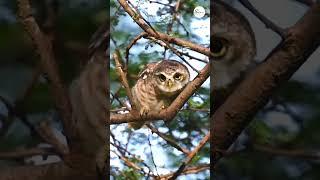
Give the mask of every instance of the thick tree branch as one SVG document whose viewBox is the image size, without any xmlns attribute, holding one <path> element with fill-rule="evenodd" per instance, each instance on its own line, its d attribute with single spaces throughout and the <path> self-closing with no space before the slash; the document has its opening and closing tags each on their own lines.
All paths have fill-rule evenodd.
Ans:
<svg viewBox="0 0 320 180">
<path fill-rule="evenodd" d="M 320 23 L 320 3 L 316 3 L 310 9 L 293 27 L 289 28 L 284 40 L 273 50 L 262 64 L 261 64 L 252 72 L 245 79 L 233 92 L 225 102 L 219 108 L 212 117 L 213 127 L 212 145 L 213 151 L 211 159 L 213 160 L 212 164 L 214 165 L 222 156 L 216 150 L 227 150 L 229 146 L 233 143 L 246 126 L 248 125 L 252 118 L 266 103 L 275 90 L 289 79 L 294 73 L 308 58 L 316 49 L 320 43 L 320 26 L 315 26 Z"/>
</svg>

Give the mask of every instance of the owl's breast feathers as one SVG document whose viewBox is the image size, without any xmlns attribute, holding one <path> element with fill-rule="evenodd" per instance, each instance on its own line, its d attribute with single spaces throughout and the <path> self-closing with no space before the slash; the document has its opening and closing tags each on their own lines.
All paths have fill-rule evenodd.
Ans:
<svg viewBox="0 0 320 180">
<path fill-rule="evenodd" d="M 166 107 L 167 105 L 157 93 L 154 85 L 152 82 L 151 77 L 147 75 L 144 75 L 148 77 L 139 79 L 135 85 L 132 89 L 133 98 L 134 102 L 138 107 L 140 109 L 143 107 L 147 107 L 152 110 L 162 110 L 160 109 L 164 106 Z"/>
</svg>

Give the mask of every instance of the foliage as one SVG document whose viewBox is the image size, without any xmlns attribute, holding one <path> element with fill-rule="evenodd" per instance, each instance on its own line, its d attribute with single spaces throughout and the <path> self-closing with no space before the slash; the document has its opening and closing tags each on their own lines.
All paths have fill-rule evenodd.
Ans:
<svg viewBox="0 0 320 180">
<path fill-rule="evenodd" d="M 0 104 L 0 152 L 13 152 L 17 150 L 32 148 L 36 148 L 40 146 L 48 146 L 47 142 L 36 133 L 39 122 L 48 121 L 54 130 L 55 135 L 60 135 L 60 140 L 64 140 L 62 135 L 62 126 L 60 116 L 55 112 L 54 98 L 50 89 L 51 82 L 47 79 L 47 74 L 39 70 L 39 57 L 36 53 L 32 41 L 21 25 L 17 18 L 17 1 L 6 0 L 2 0 L 0 4 L 0 52 L 1 56 L 0 61 L 0 95 L 1 99 Z M 108 12 L 106 8 L 106 1 L 101 0 L 95 1 L 76 1 L 72 0 L 67 2 L 51 0 L 44 1 L 30 1 L 33 8 L 33 14 L 42 30 L 52 37 L 53 49 L 59 66 L 60 74 L 67 87 L 73 79 L 75 79 L 89 58 L 87 49 L 92 35 L 102 23 L 106 21 Z M 0 167 L 10 166 L 14 164 L 26 165 L 25 159 L 34 156 L 29 155 L 25 157 L 12 158 L 5 161 L 0 160 Z M 43 155 L 43 160 L 35 160 L 35 164 L 43 163 L 48 157 Z M 52 9 L 52 14 L 47 12 Z"/>
<path fill-rule="evenodd" d="M 150 133 L 147 127 L 134 131 L 128 128 L 126 124 L 120 125 L 112 125 L 111 127 L 113 136 L 111 142 L 118 142 L 119 144 L 110 148 L 116 151 L 121 152 L 121 147 L 126 147 L 126 150 L 122 152 L 123 157 L 129 157 L 134 162 L 141 159 L 143 163 L 136 163 L 145 170 L 139 171 L 125 165 L 123 161 L 118 159 L 111 150 L 111 173 L 115 179 L 122 177 L 125 174 L 131 173 L 132 179 L 144 179 L 141 177 L 147 177 L 149 171 L 155 174 L 164 174 L 175 171 L 181 164 L 185 155 L 175 148 L 169 143 L 154 133 Z M 176 143 L 180 146 L 191 151 L 200 141 L 209 130 L 209 104 L 210 100 L 209 95 L 209 87 L 205 86 L 199 89 L 189 100 L 175 118 L 169 124 L 158 121 L 151 123 L 157 129 L 170 140 Z M 160 32 L 167 33 L 175 37 L 180 37 L 196 43 L 200 42 L 192 38 L 195 33 L 190 26 L 191 21 L 195 21 L 190 7 L 183 4 L 177 13 L 178 16 L 183 15 L 178 19 L 183 25 L 174 20 L 172 31 L 167 32 L 168 25 L 172 20 L 173 8 L 169 8 L 169 5 L 174 8 L 176 2 L 168 3 L 168 6 L 163 6 L 159 5 L 155 2 L 150 4 L 144 1 L 131 1 L 141 5 L 137 7 L 146 20 L 150 23 L 154 29 Z M 170 50 L 158 45 L 154 40 L 141 39 L 130 49 L 129 56 L 129 61 L 127 73 L 129 84 L 133 86 L 137 78 L 138 73 L 144 68 L 147 63 L 154 62 L 164 59 L 169 59 L 182 60 Z M 139 35 L 142 30 L 134 22 L 124 11 L 122 7 L 116 2 L 112 1 L 111 12 L 115 12 L 111 17 L 112 24 L 110 57 L 116 48 L 121 51 L 123 62 L 125 66 L 125 51 L 127 47 L 134 38 Z M 115 65 L 113 59 L 111 59 L 111 71 L 110 75 L 111 81 L 111 93 L 119 99 L 112 99 L 112 108 L 117 109 L 122 107 L 120 101 L 124 102 L 128 101 L 125 91 L 119 84 L 119 78 L 114 69 Z M 189 165 L 196 165 L 200 163 L 209 163 L 209 144 L 207 144 L 192 161 Z M 159 7 L 155 15 L 146 8 L 150 6 Z M 208 177 L 208 171 L 199 173 L 198 179 L 203 176 Z M 179 50 L 188 52 L 183 47 L 173 46 Z M 199 64 L 199 62 L 187 60 L 193 65 Z M 197 109 L 202 110 L 208 111 L 197 111 Z M 186 29 L 191 32 L 185 32 Z M 193 1 L 194 5 L 197 2 Z M 203 56 L 198 57 L 203 59 Z"/>
</svg>

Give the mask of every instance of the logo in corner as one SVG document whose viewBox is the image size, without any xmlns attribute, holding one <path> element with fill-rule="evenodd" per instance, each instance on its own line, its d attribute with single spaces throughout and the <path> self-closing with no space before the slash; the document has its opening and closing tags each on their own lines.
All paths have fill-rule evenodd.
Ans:
<svg viewBox="0 0 320 180">
<path fill-rule="evenodd" d="M 195 8 L 193 12 L 195 17 L 200 18 L 202 18 L 205 14 L 205 10 L 202 6 L 199 6 L 195 7 Z"/>
</svg>

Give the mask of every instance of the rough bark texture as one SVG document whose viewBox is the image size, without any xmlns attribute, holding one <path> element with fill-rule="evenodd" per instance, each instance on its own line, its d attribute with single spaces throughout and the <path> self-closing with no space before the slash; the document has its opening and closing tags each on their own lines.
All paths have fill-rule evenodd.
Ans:
<svg viewBox="0 0 320 180">
<path fill-rule="evenodd" d="M 279 86 L 286 82 L 293 74 L 308 58 L 315 50 L 319 46 L 320 40 L 320 26 L 317 25 L 320 23 L 320 4 L 317 3 L 292 27 L 288 29 L 287 33 L 284 39 L 270 54 L 262 64 L 261 64 L 251 73 L 247 77 L 235 90 L 213 115 L 212 118 L 213 128 L 211 141 L 213 149 L 212 156 L 212 162 L 213 166 L 221 157 L 221 154 L 216 152 L 224 151 L 227 150 L 243 130 L 249 123 L 254 115 L 265 105 L 269 98 Z"/>
</svg>

